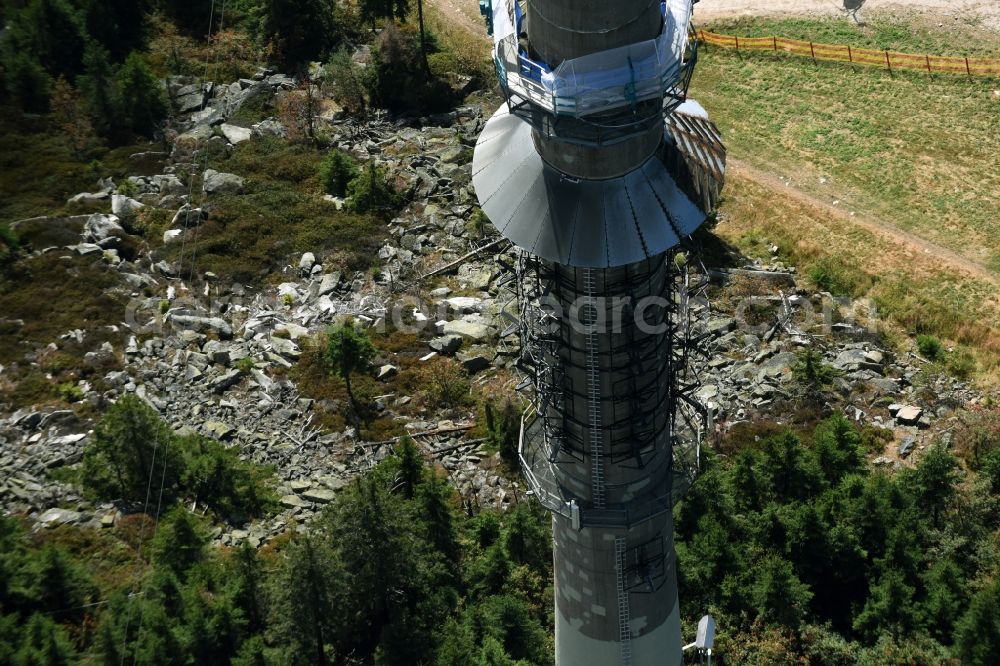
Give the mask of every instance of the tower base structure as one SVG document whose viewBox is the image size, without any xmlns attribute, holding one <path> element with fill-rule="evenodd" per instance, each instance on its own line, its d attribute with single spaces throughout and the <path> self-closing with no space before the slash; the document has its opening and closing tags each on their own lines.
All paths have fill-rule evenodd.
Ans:
<svg viewBox="0 0 1000 666">
<path fill-rule="evenodd" d="M 612 529 L 600 527 L 573 528 L 572 521 L 555 514 L 553 518 L 555 590 L 556 664 L 630 664 L 634 666 L 680 666 L 682 644 L 676 576 L 673 551 L 671 514 L 667 513 L 657 520 L 649 521 L 631 529 Z M 663 568 L 655 587 L 630 572 L 630 548 L 618 549 L 621 544 L 651 543 L 658 541 L 664 544 Z"/>
</svg>

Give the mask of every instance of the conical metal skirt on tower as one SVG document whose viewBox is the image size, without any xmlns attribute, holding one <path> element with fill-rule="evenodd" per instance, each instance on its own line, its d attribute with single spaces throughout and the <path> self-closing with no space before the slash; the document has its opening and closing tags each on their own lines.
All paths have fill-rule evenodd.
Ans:
<svg viewBox="0 0 1000 666">
<path fill-rule="evenodd" d="M 658 154 L 649 157 L 642 165 L 620 177 L 596 180 L 573 178 L 548 165 L 536 151 L 529 124 L 503 106 L 490 119 L 478 140 L 473 160 L 473 183 L 482 208 L 499 232 L 519 247 L 538 257 L 565 265 L 596 268 L 621 266 L 660 254 L 676 246 L 702 224 L 706 216 L 679 187 Z"/>
</svg>

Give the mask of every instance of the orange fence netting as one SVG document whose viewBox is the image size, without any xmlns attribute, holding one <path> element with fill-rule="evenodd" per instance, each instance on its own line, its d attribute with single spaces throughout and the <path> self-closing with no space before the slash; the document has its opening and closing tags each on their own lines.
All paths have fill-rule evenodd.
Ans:
<svg viewBox="0 0 1000 666">
<path fill-rule="evenodd" d="M 742 37 L 697 30 L 698 41 L 721 47 L 742 50 L 785 52 L 808 57 L 818 60 L 846 62 L 883 67 L 890 70 L 899 69 L 987 76 L 1000 76 L 1000 59 L 994 58 L 912 54 L 857 48 L 846 45 L 834 45 L 777 37 Z"/>
</svg>

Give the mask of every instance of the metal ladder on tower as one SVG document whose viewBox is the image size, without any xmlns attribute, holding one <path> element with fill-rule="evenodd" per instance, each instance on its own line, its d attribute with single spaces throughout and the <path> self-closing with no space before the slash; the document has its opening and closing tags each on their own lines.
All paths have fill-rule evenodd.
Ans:
<svg viewBox="0 0 1000 666">
<path fill-rule="evenodd" d="M 586 346 L 588 397 L 588 411 L 590 435 L 591 473 L 591 498 L 594 509 L 603 509 L 605 505 L 605 490 L 603 457 L 600 373 L 599 356 L 599 340 L 596 325 L 598 321 L 593 269 L 585 268 L 583 272 L 583 280 L 586 297 L 587 321 Z"/>
<path fill-rule="evenodd" d="M 619 635 L 621 666 L 630 666 L 631 660 L 631 638 L 630 609 L 628 592 L 625 588 L 626 551 L 626 539 L 622 537 L 615 537 L 616 578 L 618 609 Z"/>
</svg>

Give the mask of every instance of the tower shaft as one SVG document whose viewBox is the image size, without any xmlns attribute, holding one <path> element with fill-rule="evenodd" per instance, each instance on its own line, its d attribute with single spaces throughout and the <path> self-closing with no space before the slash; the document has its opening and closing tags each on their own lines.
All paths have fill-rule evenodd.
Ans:
<svg viewBox="0 0 1000 666">
<path fill-rule="evenodd" d="M 527 5 L 527 33 L 530 46 L 553 69 L 566 60 L 599 53 L 654 39 L 659 35 L 663 24 L 659 0 L 528 0 Z M 539 129 L 532 132 L 536 150 L 546 162 L 564 173 L 583 178 L 607 178 L 619 176 L 636 168 L 652 155 L 660 143 L 663 134 L 659 99 L 651 103 L 644 103 L 640 113 L 650 120 L 643 132 L 613 145 L 593 146 L 568 143 L 557 136 L 548 138 Z M 634 121 L 635 112 L 628 107 L 607 114 L 606 121 L 618 123 Z M 625 113 L 624 120 L 615 118 Z"/>
<path fill-rule="evenodd" d="M 508 104 L 493 115 L 479 138 L 473 161 L 473 182 L 482 207 L 498 230 L 518 247 L 516 273 L 517 315 L 509 314 L 521 336 L 520 368 L 527 374 L 533 407 L 523 417 L 520 446 L 522 467 L 533 494 L 553 513 L 556 666 L 675 666 L 681 663 L 681 643 L 671 512 L 679 486 L 674 446 L 683 438 L 696 439 L 698 427 L 680 419 L 684 402 L 695 405 L 680 380 L 686 366 L 686 293 L 675 249 L 702 223 L 720 184 L 724 159 L 707 116 L 672 125 L 664 121 L 683 103 L 696 55 L 687 38 L 692 0 L 526 0 L 525 16 L 514 0 L 491 0 L 497 74 Z"/>
<path fill-rule="evenodd" d="M 643 261 L 608 269 L 577 268 L 541 263 L 541 292 L 547 294 L 552 308 L 563 314 L 547 333 L 556 343 L 538 348 L 545 370 L 536 388 L 549 397 L 540 431 L 529 428 L 526 437 L 540 437 L 548 427 L 550 445 L 558 445 L 553 481 L 560 494 L 573 496 L 577 517 L 553 513 L 557 664 L 595 664 L 670 665 L 680 663 L 680 632 L 670 508 L 675 372 L 676 304 L 674 274 L 664 254 Z M 544 438 L 535 445 L 544 447 Z"/>
</svg>

